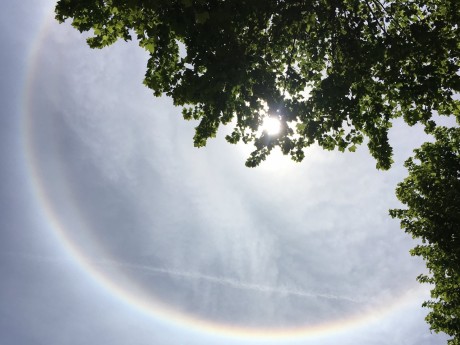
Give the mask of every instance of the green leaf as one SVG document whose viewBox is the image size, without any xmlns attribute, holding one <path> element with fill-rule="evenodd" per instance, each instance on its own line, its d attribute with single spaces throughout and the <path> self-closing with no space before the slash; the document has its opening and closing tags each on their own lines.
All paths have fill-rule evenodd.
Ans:
<svg viewBox="0 0 460 345">
<path fill-rule="evenodd" d="M 206 12 L 197 13 L 195 14 L 196 22 L 199 24 L 204 24 L 209 18 L 209 12 L 205 11 Z"/>
</svg>

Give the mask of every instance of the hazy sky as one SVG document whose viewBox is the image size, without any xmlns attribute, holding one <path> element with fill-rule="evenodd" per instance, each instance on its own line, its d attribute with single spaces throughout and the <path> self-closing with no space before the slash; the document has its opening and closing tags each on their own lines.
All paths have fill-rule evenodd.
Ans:
<svg viewBox="0 0 460 345">
<path fill-rule="evenodd" d="M 429 297 L 429 291 L 414 280 L 425 269 L 422 261 L 407 254 L 416 243 L 399 229 L 398 223 L 388 217 L 388 209 L 399 206 L 393 190 L 406 173 L 402 163 L 426 138 L 420 128 L 408 128 L 399 121 L 390 132 L 395 151 L 395 166 L 388 172 L 377 171 L 365 145 L 353 154 L 326 152 L 314 147 L 308 150 L 305 160 L 299 165 L 278 153 L 254 170 L 243 166 L 250 148 L 225 143 L 225 128 L 203 149 L 192 148 L 193 124 L 184 120 L 168 98 L 156 98 L 142 84 L 147 56 L 135 43 L 120 43 L 103 50 L 89 50 L 83 37 L 68 24 L 60 25 L 53 20 L 53 1 L 7 1 L 0 13 L 1 140 L 0 325 L 1 344 L 119 345 L 256 344 L 445 344 L 446 337 L 429 333 L 421 303 Z"/>
</svg>

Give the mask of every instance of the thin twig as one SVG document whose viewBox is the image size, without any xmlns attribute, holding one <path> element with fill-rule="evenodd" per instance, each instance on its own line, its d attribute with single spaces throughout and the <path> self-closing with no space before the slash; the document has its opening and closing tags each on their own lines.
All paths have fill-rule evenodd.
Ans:
<svg viewBox="0 0 460 345">
<path fill-rule="evenodd" d="M 378 18 L 374 12 L 372 8 L 367 0 L 365 0 L 365 2 L 371 13 L 375 20 L 376 20 L 377 24 L 385 34 L 387 34 L 386 30 L 384 26 L 382 28 L 382 26 L 379 21 Z"/>
</svg>

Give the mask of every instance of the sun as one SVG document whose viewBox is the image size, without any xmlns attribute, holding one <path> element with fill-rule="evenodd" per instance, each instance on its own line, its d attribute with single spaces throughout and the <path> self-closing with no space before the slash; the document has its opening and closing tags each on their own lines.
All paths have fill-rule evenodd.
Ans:
<svg viewBox="0 0 460 345">
<path fill-rule="evenodd" d="M 263 120 L 262 129 L 265 132 L 269 135 L 275 135 L 279 133 L 280 132 L 281 124 L 279 119 L 273 116 L 268 116 L 270 117 L 267 117 Z"/>
</svg>

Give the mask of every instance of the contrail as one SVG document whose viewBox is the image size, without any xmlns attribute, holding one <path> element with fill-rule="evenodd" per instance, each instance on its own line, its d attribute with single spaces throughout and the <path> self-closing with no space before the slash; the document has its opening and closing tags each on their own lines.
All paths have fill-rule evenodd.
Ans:
<svg viewBox="0 0 460 345">
<path fill-rule="evenodd" d="M 202 280 L 229 287 L 245 290 L 257 291 L 267 293 L 274 293 L 279 294 L 313 298 L 321 298 L 333 300 L 342 300 L 354 303 L 362 303 L 365 301 L 350 297 L 332 294 L 307 291 L 302 289 L 286 287 L 286 286 L 277 287 L 246 282 L 226 277 L 220 276 L 203 274 L 198 272 L 190 271 L 184 271 L 166 267 L 155 267 L 151 266 L 106 260 L 101 261 L 97 261 L 97 264 L 116 266 L 143 272 L 145 274 L 167 274 L 172 276 L 190 279 Z"/>
<path fill-rule="evenodd" d="M 85 261 L 91 265 L 102 267 L 112 267 L 125 268 L 141 272 L 144 274 L 166 274 L 172 276 L 186 279 L 201 280 L 228 287 L 244 290 L 285 295 L 297 296 L 309 298 L 321 298 L 331 300 L 341 300 L 360 304 L 364 302 L 363 300 L 346 296 L 333 294 L 308 291 L 302 289 L 283 286 L 276 287 L 268 285 L 256 284 L 222 276 L 213 275 L 209 275 L 197 272 L 180 270 L 167 267 L 157 267 L 131 263 L 115 261 L 106 259 L 98 260 L 90 258 L 85 258 Z M 72 260 L 65 258 L 56 258 L 45 256 L 23 253 L 19 253 L 3 252 L 2 255 L 18 257 L 26 259 L 52 263 L 56 263 L 71 262 Z"/>
</svg>

